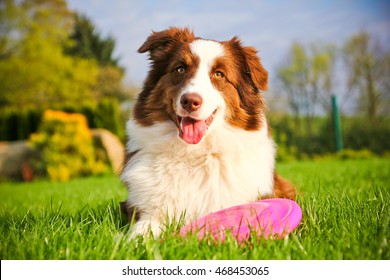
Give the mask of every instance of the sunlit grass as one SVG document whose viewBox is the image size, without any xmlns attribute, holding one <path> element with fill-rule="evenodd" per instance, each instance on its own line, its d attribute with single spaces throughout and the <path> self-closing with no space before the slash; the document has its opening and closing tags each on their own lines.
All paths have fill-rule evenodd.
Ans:
<svg viewBox="0 0 390 280">
<path fill-rule="evenodd" d="M 278 165 L 278 171 L 285 177 L 290 179 L 299 186 L 300 192 L 298 202 L 303 212 L 302 222 L 296 230 L 283 240 L 260 240 L 252 239 L 247 244 L 239 245 L 231 237 L 223 244 L 197 240 L 196 235 L 185 238 L 178 237 L 176 233 L 177 225 L 170 226 L 160 239 L 141 239 L 129 241 L 128 234 L 129 226 L 119 210 L 119 204 L 126 196 L 126 191 L 117 177 L 113 176 L 78 179 L 65 183 L 53 183 L 46 181 L 27 183 L 1 183 L 0 188 L 0 259 L 390 259 L 389 247 L 390 191 L 390 161 L 386 159 L 373 159 L 371 160 L 303 162 L 282 163 Z"/>
</svg>

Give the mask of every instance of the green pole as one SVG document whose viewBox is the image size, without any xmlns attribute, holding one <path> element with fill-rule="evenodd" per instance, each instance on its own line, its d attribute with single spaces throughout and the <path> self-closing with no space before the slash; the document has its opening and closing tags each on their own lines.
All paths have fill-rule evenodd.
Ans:
<svg viewBox="0 0 390 280">
<path fill-rule="evenodd" d="M 332 95 L 332 104 L 333 124 L 335 138 L 336 150 L 338 152 L 342 150 L 343 148 L 343 143 L 341 127 L 341 122 L 338 105 L 337 104 L 337 99 L 335 95 Z"/>
</svg>

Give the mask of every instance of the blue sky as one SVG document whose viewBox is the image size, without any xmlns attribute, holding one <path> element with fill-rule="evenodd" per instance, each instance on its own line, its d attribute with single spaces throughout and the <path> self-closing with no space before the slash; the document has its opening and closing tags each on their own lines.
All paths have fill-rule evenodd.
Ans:
<svg viewBox="0 0 390 280">
<path fill-rule="evenodd" d="M 371 33 L 388 49 L 390 45 L 390 1 L 328 0 L 309 1 L 299 0 L 254 0 L 250 1 L 244 0 L 239 1 L 227 0 L 205 0 L 191 1 L 169 0 L 164 1 L 150 0 L 143 1 L 137 0 L 68 0 L 69 8 L 86 15 L 93 21 L 103 35 L 111 34 L 117 41 L 116 54 L 126 69 L 126 81 L 137 85 L 141 84 L 147 73 L 149 63 L 145 54 L 138 54 L 137 50 L 152 30 L 159 31 L 171 26 L 183 26 L 192 28 L 198 37 L 220 40 L 226 40 L 236 35 L 240 37 L 245 45 L 250 45 L 257 48 L 262 59 L 264 65 L 270 73 L 271 80 L 275 78 L 276 68 L 286 59 L 289 48 L 294 41 L 309 44 L 315 42 L 332 43 L 340 47 L 351 35 L 363 30 Z"/>
</svg>

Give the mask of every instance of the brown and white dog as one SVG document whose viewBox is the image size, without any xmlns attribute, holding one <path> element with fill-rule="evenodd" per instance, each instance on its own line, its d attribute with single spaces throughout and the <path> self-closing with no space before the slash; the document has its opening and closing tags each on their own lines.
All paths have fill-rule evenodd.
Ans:
<svg viewBox="0 0 390 280">
<path fill-rule="evenodd" d="M 263 197 L 283 197 L 295 199 L 294 187 L 275 173 L 275 146 L 270 134 L 265 112 L 265 105 L 261 92 L 267 90 L 268 74 L 261 64 L 256 50 L 252 47 L 244 47 L 237 36 L 228 41 L 220 42 L 195 37 L 190 30 L 173 27 L 161 32 L 153 32 L 139 49 L 140 53 L 150 52 L 151 67 L 135 106 L 133 114 L 127 125 L 128 142 L 126 149 L 127 156 L 121 178 L 128 188 L 128 199 L 122 203 L 122 208 L 131 219 L 135 209 L 136 222 L 132 230 L 132 236 L 140 234 L 145 235 L 150 228 L 155 236 L 159 234 L 166 219 L 176 219 L 184 215 L 187 222 L 224 208 L 257 200 Z"/>
</svg>

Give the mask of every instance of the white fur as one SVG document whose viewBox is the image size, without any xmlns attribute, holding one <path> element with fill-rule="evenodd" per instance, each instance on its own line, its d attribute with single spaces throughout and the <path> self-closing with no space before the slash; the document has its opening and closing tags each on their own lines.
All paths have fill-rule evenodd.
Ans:
<svg viewBox="0 0 390 280">
<path fill-rule="evenodd" d="M 191 79 L 181 92 L 177 100 L 175 109 L 177 114 L 181 116 L 190 116 L 195 119 L 200 120 L 206 120 L 216 109 L 223 110 L 225 104 L 223 98 L 218 90 L 213 86 L 209 77 L 211 68 L 216 58 L 221 57 L 224 53 L 224 49 L 220 43 L 213 41 L 198 39 L 190 44 L 191 52 L 200 58 L 200 62 L 197 71 L 193 79 Z M 193 112 L 189 115 L 187 111 L 183 109 L 180 103 L 180 97 L 187 93 L 197 93 L 202 97 L 203 103 L 200 109 Z"/>
<path fill-rule="evenodd" d="M 150 227 L 154 235 L 158 235 L 166 218 L 177 219 L 184 213 L 187 222 L 224 208 L 256 200 L 259 195 L 266 195 L 272 193 L 273 181 L 274 159 L 275 151 L 273 141 L 267 136 L 267 126 L 263 127 L 260 131 L 250 132 L 232 127 L 225 122 L 213 130 L 198 145 L 190 145 L 183 142 L 177 135 L 177 127 L 171 122 L 163 122 L 147 127 L 139 125 L 131 119 L 126 127 L 130 140 L 127 147 L 129 152 L 138 151 L 127 164 L 121 178 L 129 186 L 129 194 L 128 201 L 130 205 L 136 206 L 141 213 L 141 219 L 134 226 L 132 235 L 145 234 Z"/>
</svg>

